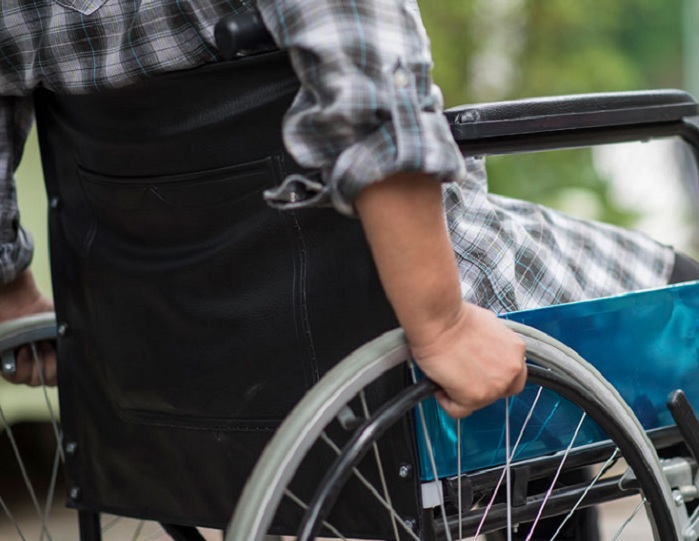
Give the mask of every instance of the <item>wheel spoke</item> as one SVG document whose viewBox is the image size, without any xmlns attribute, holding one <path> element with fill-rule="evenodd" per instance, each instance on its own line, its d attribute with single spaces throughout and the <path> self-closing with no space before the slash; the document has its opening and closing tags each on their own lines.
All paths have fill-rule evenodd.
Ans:
<svg viewBox="0 0 699 541">
<path fill-rule="evenodd" d="M 393 505 L 390 496 L 379 452 L 378 446 L 375 441 L 372 445 L 375 459 L 385 499 L 390 509 L 393 510 Z M 370 414 L 365 394 L 363 389 L 360 393 L 360 398 L 362 405 L 365 419 L 369 419 Z M 396 539 L 400 539 L 398 531 L 395 517 L 393 513 L 389 513 Z"/>
<path fill-rule="evenodd" d="M 110 518 L 110 520 L 103 525 L 101 525 L 101 529 L 102 533 L 104 533 L 115 527 L 121 520 L 121 517 L 117 516 L 114 516 Z"/>
<path fill-rule="evenodd" d="M 614 464 L 619 453 L 619 449 L 617 447 L 610 457 L 600 469 L 597 475 L 592 480 L 586 489 L 574 505 L 558 527 L 550 541 L 554 541 L 562 530 L 565 525 L 577 510 L 589 492 L 597 483 L 604 473 L 608 471 L 610 467 Z"/>
<path fill-rule="evenodd" d="M 305 511 L 308 509 L 308 505 L 295 495 L 294 495 L 288 488 L 284 490 L 284 494 L 301 508 Z M 327 528 L 331 533 L 340 539 L 344 541 L 348 541 L 335 527 L 330 524 L 325 520 L 322 521 L 323 526 Z"/>
<path fill-rule="evenodd" d="M 526 429 L 531 419 L 541 396 L 543 388 L 539 387 L 538 391 L 525 419 L 519 433 L 511 454 L 513 456 L 516 454 Z M 505 468 L 503 471 L 493 491 L 491 498 L 488 503 L 476 532 L 474 539 L 478 537 L 484 524 L 489 512 L 493 505 L 497 494 L 502 483 L 505 477 Z"/>
<path fill-rule="evenodd" d="M 511 467 L 512 453 L 510 449 L 510 418 L 509 397 L 505 397 L 505 418 L 506 462 L 505 466 L 506 476 L 506 494 L 507 516 L 507 540 L 512 541 L 512 525 L 511 478 Z"/>
<path fill-rule="evenodd" d="M 587 416 L 587 415 L 584 411 L 574 433 L 568 446 L 565 451 L 558 468 L 547 491 L 534 523 L 532 525 L 528 535 L 525 541 L 529 541 L 531 540 L 537 525 L 541 518 L 543 511 L 563 468 L 569 454 L 579 433 L 583 423 Z"/>
<path fill-rule="evenodd" d="M 21 472 L 25 484 L 41 524 L 42 529 L 49 541 L 53 540 L 48 530 L 45 518 L 35 492 L 34 488 L 23 461 L 11 428 L 5 416 L 2 408 L 0 406 L 0 422 L 7 434 Z"/>
<path fill-rule="evenodd" d="M 556 414 L 558 410 L 560 405 L 560 401 L 557 401 L 553 406 L 546 419 L 542 422 L 540 427 L 536 435 L 527 442 L 520 447 L 518 451 L 522 452 L 533 442 L 538 441 L 540 437 L 545 431 Z"/>
<path fill-rule="evenodd" d="M 618 531 L 615 534 L 611 541 L 616 541 L 626 528 L 636 516 L 640 511 L 646 503 L 646 499 L 642 498 L 641 502 L 638 504 L 632 513 L 625 521 L 620 527 Z"/>
<path fill-rule="evenodd" d="M 139 521 L 134 532 L 132 539 L 132 541 L 137 541 L 143 529 L 144 525 L 144 521 Z"/>
<path fill-rule="evenodd" d="M 361 483 L 389 513 L 394 523 L 395 524 L 400 525 L 403 530 L 416 541 L 420 541 L 420 540 L 411 529 L 407 527 L 401 517 L 395 510 L 390 502 L 384 499 L 378 491 L 355 466 L 352 470 L 353 474 Z M 320 437 L 339 456 L 341 453 L 341 449 L 323 432 Z M 397 539 L 401 538 L 397 534 Z"/>
<path fill-rule="evenodd" d="M 685 526 L 685 530 L 687 531 L 693 529 L 697 530 L 696 529 L 699 524 L 699 516 L 695 516 L 693 515 L 689 517 L 689 521 Z"/>
<path fill-rule="evenodd" d="M 27 541 L 23 534 L 19 525 L 13 516 L 7 505 L 2 497 L 0 497 L 0 506 L 3 510 L 5 514 L 13 525 L 15 529 L 20 537 L 22 541 Z"/>
<path fill-rule="evenodd" d="M 59 469 L 62 462 L 61 460 L 60 445 L 59 443 L 54 458 L 52 472 L 49 486 L 47 492 L 44 514 L 47 520 L 52 509 L 53 505 L 53 499 L 58 476 Z M 43 530 L 39 541 L 44 541 L 44 534 Z"/>
<path fill-rule="evenodd" d="M 155 541 L 159 539 L 165 535 L 166 531 L 161 528 L 143 540 L 144 541 Z"/>
<path fill-rule="evenodd" d="M 433 448 L 427 425 L 423 406 L 421 402 L 417 404 L 420 422 L 428 455 L 429 455 L 430 465 L 435 482 L 438 481 L 439 478 L 435 460 Z M 439 495 L 440 509 L 443 521 L 447 525 L 447 517 L 443 494 L 441 490 L 438 490 Z M 410 360 L 410 365 L 413 383 L 417 383 L 416 370 L 414 363 Z M 452 541 L 451 532 L 448 527 L 445 531 L 447 537 L 447 541 Z"/>
</svg>

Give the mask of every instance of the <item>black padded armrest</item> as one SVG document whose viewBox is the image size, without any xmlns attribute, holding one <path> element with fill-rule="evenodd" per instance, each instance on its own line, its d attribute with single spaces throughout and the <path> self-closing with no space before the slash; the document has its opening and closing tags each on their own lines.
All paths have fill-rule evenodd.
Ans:
<svg viewBox="0 0 699 541">
<path fill-rule="evenodd" d="M 445 111 L 454 136 L 464 154 L 473 156 L 530 152 L 678 136 L 691 146 L 699 159 L 699 107 L 692 95 L 680 90 L 654 90 L 644 91 L 589 94 L 537 98 L 502 102 L 459 106 Z"/>
<path fill-rule="evenodd" d="M 697 103 L 691 95 L 679 90 L 654 90 L 650 91 L 586 94 L 539 98 L 461 106 L 447 110 L 446 114 L 458 142 L 485 138 L 560 131 L 675 122 L 699 114 Z"/>
</svg>

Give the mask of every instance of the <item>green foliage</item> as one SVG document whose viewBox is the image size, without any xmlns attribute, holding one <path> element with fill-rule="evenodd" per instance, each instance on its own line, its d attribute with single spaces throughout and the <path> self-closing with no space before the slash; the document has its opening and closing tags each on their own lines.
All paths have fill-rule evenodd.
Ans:
<svg viewBox="0 0 699 541">
<path fill-rule="evenodd" d="M 682 0 L 505 0 L 440 0 L 421 4 L 422 13 L 431 38 L 435 63 L 434 78 L 443 90 L 447 106 L 466 103 L 538 96 L 655 88 L 682 88 Z M 488 160 L 491 191 L 554 205 L 573 189 L 595 198 L 601 220 L 628 225 L 633 221 L 633 213 L 619 207 L 610 197 L 607 185 L 592 167 L 589 151 L 560 152 Z"/>
</svg>

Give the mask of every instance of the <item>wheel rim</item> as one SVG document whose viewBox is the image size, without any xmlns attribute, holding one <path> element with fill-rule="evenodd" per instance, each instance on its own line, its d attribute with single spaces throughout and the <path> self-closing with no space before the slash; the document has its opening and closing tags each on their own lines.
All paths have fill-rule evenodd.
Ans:
<svg viewBox="0 0 699 541">
<path fill-rule="evenodd" d="M 658 527 L 662 539 L 668 539 L 676 536 L 678 520 L 676 516 L 668 505 L 671 500 L 670 492 L 663 480 L 662 474 L 657 463 L 657 457 L 645 435 L 641 430 L 641 435 L 634 434 L 634 438 L 640 438 L 640 444 L 651 457 L 643 457 L 650 460 L 650 479 L 654 481 L 660 479 L 657 483 L 659 496 L 651 496 L 651 506 L 659 510 L 657 515 Z M 374 375 L 387 369 L 386 367 L 393 366 L 402 359 L 410 357 L 404 345 L 399 344 L 402 340 L 401 334 L 394 334 L 386 338 L 387 345 L 380 355 L 381 359 L 378 363 L 381 367 L 374 370 Z M 547 350 L 554 347 L 568 355 L 568 351 L 547 338 L 544 342 L 538 333 L 518 328 L 520 334 L 524 330 L 523 335 L 533 360 L 541 361 L 540 357 L 545 357 L 550 352 L 540 350 Z M 250 539 L 260 539 L 267 526 L 263 526 L 261 530 L 239 529 L 246 521 L 244 515 L 251 510 L 244 505 L 239 507 L 231 524 L 227 540 Z M 254 504 L 259 512 L 255 515 L 255 520 L 264 522 L 269 521 L 270 507 L 276 506 L 281 497 L 280 485 L 276 485 L 276 496 L 267 496 L 264 504 Z M 268 474 L 267 479 L 271 475 L 280 478 L 287 478 L 291 475 L 288 470 L 293 468 L 295 460 L 285 461 L 284 473 Z M 353 360 L 361 365 L 363 360 L 360 353 L 353 355 Z M 285 448 L 289 453 L 298 448 L 295 444 L 286 444 Z M 350 384 L 340 384 L 336 387 L 346 388 L 358 385 L 356 381 Z M 343 393 L 336 388 L 327 394 L 335 396 Z M 249 497 L 248 486 L 240 500 L 244 501 Z M 441 531 L 448 539 L 452 536 L 443 527 Z M 589 377 L 597 381 L 602 378 L 594 373 Z M 339 406 L 333 406 L 327 410 L 337 411 Z M 318 528 L 318 520 L 309 531 Z M 306 433 L 312 433 L 317 430 L 309 428 Z M 552 364 L 544 359 L 540 364 Z M 362 365 L 361 370 L 367 371 L 367 367 Z M 552 363 L 556 368 L 558 361 Z M 248 524 L 252 523 L 248 515 Z M 261 460 L 259 467 L 264 467 Z M 257 469 L 252 479 L 257 476 Z M 241 532 L 239 537 L 235 532 Z"/>
</svg>

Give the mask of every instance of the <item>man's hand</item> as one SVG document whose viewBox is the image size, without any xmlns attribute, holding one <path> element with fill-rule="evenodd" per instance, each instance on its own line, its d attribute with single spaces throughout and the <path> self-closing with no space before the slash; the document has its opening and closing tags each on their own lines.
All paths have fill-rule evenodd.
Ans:
<svg viewBox="0 0 699 541">
<path fill-rule="evenodd" d="M 54 307 L 52 302 L 41 294 L 35 284 L 31 271 L 27 269 L 20 274 L 13 282 L 0 286 L 0 323 L 6 321 L 38 313 L 54 311 Z M 54 346 L 48 342 L 43 342 L 35 346 L 39 363 L 36 362 L 31 347 L 27 346 L 20 348 L 15 352 L 17 368 L 16 372 L 11 375 L 2 374 L 5 379 L 13 383 L 37 386 L 43 384 L 56 385 L 56 358 Z M 39 366 L 44 367 L 40 374 Z"/>
<path fill-rule="evenodd" d="M 440 181 L 420 173 L 399 173 L 364 189 L 354 201 L 373 254 L 384 289 L 406 334 L 417 363 L 426 374 L 443 389 L 437 397 L 447 413 L 454 417 L 462 417 L 498 399 L 521 391 L 526 378 L 523 342 L 490 312 L 462 302 L 458 272 L 443 213 Z"/>
<path fill-rule="evenodd" d="M 526 381 L 525 348 L 521 339 L 506 327 L 492 312 L 464 302 L 462 308 L 454 322 L 441 333 L 434 337 L 432 343 L 411 344 L 411 349 L 417 363 L 425 374 L 442 388 L 436 396 L 442 408 L 451 416 L 457 418 L 464 417 L 500 398 L 517 394 L 523 389 Z"/>
</svg>

